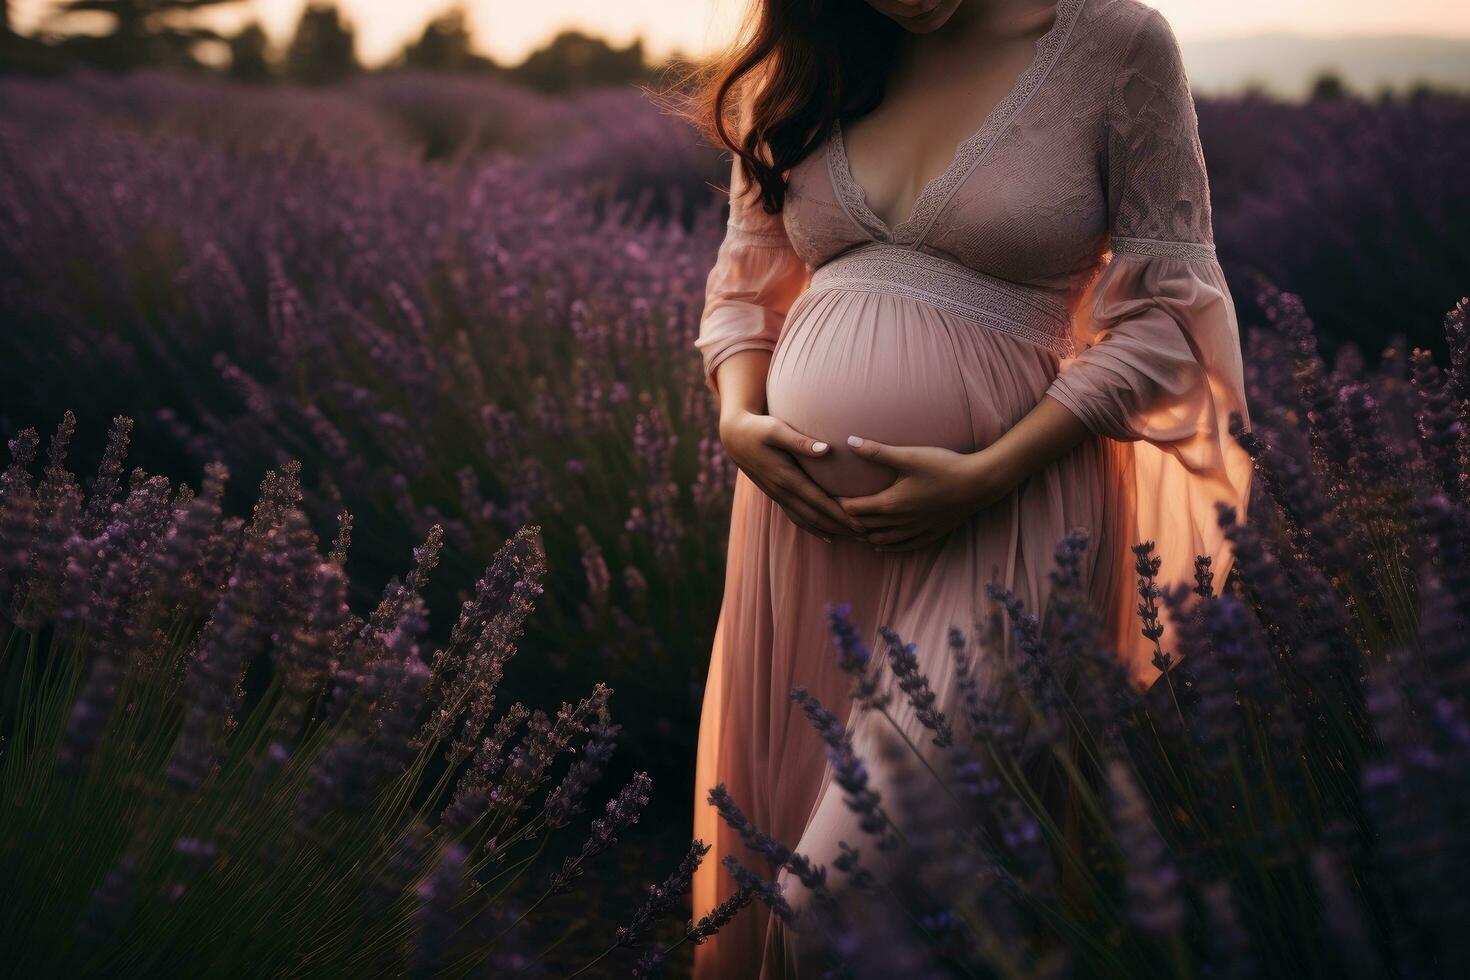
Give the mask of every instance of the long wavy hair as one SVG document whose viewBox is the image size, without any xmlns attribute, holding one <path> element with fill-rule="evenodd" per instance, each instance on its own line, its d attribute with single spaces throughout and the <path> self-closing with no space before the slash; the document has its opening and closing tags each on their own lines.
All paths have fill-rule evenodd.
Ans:
<svg viewBox="0 0 1470 980">
<path fill-rule="evenodd" d="M 759 188 L 761 204 L 768 213 L 779 213 L 785 200 L 788 170 L 819 146 L 834 121 L 856 118 L 874 109 L 882 99 L 887 75 L 899 51 L 904 29 L 860 0 L 752 0 L 738 40 L 729 51 L 694 70 L 684 112 L 712 143 L 725 147 L 738 157 L 750 187 Z"/>
</svg>

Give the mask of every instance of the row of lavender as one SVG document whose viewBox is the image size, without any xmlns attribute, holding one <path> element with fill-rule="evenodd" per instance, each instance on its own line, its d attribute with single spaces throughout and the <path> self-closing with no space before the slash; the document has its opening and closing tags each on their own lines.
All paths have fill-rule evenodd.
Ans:
<svg viewBox="0 0 1470 980">
<path fill-rule="evenodd" d="M 467 580 L 505 538 L 532 519 L 543 526 L 552 579 L 528 640 L 538 651 L 533 681 L 568 692 L 614 678 L 643 721 L 627 733 L 639 756 L 682 770 L 718 598 L 725 517 L 733 473 L 720 451 L 690 345 L 706 271 L 721 231 L 710 182 L 724 177 L 714 155 L 635 92 L 604 92 L 562 102 L 487 83 L 398 75 L 322 91 L 264 90 L 144 75 L 5 83 L 0 116 L 0 317 L 6 325 L 7 356 L 0 360 L 0 428 L 6 435 L 69 410 L 140 417 L 139 454 L 181 480 L 220 458 L 249 485 L 289 458 L 306 464 L 305 508 L 321 528 L 346 506 L 377 532 L 354 552 L 354 580 L 379 584 L 432 525 L 444 526 L 450 580 Z M 1469 264 L 1470 194 L 1453 175 L 1470 150 L 1470 103 L 1450 99 L 1295 106 L 1246 99 L 1203 103 L 1221 252 L 1251 323 L 1257 272 L 1331 308 L 1339 336 L 1430 324 L 1464 288 L 1453 277 Z"/>
<path fill-rule="evenodd" d="M 1374 373 L 1346 355 L 1329 371 L 1296 297 L 1265 293 L 1277 334 L 1257 334 L 1258 410 L 1257 429 L 1237 434 L 1259 464 L 1264 492 L 1247 526 L 1222 509 L 1239 574 L 1220 584 L 1202 561 L 1193 588 L 1159 589 L 1148 544 L 1136 548 L 1140 608 L 1165 678 L 1141 696 L 1100 640 L 1079 575 L 1085 536 L 1071 535 L 1056 550 L 1056 599 L 1043 621 L 998 587 L 992 620 L 950 633 L 962 697 L 955 718 L 936 713 L 912 647 L 888 630 L 878 658 L 833 608 L 835 651 L 863 708 L 886 715 L 893 697 L 911 698 L 948 760 L 942 768 L 905 767 L 901 739 L 881 764 L 913 772 L 888 799 L 875 794 L 836 714 L 798 689 L 791 694 L 829 743 L 835 775 L 868 832 L 833 869 L 817 868 L 749 823 L 719 787 L 709 797 L 773 871 L 786 867 L 815 897 L 798 918 L 766 876 L 733 858 L 726 864 L 745 887 L 711 918 L 676 929 L 675 947 L 698 941 L 750 901 L 764 901 L 830 958 L 834 975 L 1076 976 L 1455 976 L 1470 968 L 1464 932 L 1470 798 L 1470 300 L 1447 318 L 1451 369 L 1392 348 Z M 298 463 L 268 473 L 250 521 L 223 515 L 225 467 L 212 464 L 201 493 L 123 465 L 132 423 L 119 417 L 87 494 L 65 465 L 76 420 L 65 416 L 36 481 L 37 433 L 20 432 L 0 484 L 0 699 L 1 874 L 13 886 L 0 925 L 11 960 L 23 969 L 112 976 L 234 969 L 248 955 L 255 971 L 445 976 L 535 974 L 539 957 L 525 946 L 528 921 L 616 842 L 648 801 L 648 776 L 636 774 L 559 863 L 545 859 L 604 773 L 616 736 L 605 687 L 552 717 L 517 704 L 497 710 L 503 673 L 542 585 L 546 565 L 534 527 L 512 536 L 464 602 L 447 644 L 430 655 L 423 593 L 444 541 L 437 525 L 366 618 L 349 611 L 344 573 L 353 522 L 345 513 L 324 556 L 302 510 Z M 671 952 L 654 941 L 660 920 L 680 914 L 699 842 L 608 943 L 608 952 L 647 945 L 634 973 L 650 976 Z M 866 870 L 872 851 L 901 851 L 903 875 L 880 885 Z M 596 976 L 612 967 L 605 954 L 579 971 Z M 1014 631 L 1013 660 L 996 632 Z"/>
<path fill-rule="evenodd" d="M 838 976 L 1438 978 L 1470 974 L 1470 893 L 1470 631 L 1470 300 L 1462 300 L 1446 320 L 1452 367 L 1442 371 L 1424 351 L 1390 350 L 1381 370 L 1366 374 L 1351 356 L 1328 369 L 1297 298 L 1269 292 L 1261 298 L 1278 332 L 1255 351 L 1257 401 L 1255 430 L 1235 432 L 1256 462 L 1264 490 L 1247 525 L 1225 506 L 1218 515 L 1238 558 L 1229 582 L 1217 582 L 1206 558 L 1197 562 L 1195 583 L 1161 588 L 1150 543 L 1135 546 L 1139 609 L 1164 677 L 1140 695 L 1102 640 L 1079 574 L 1087 535 L 1074 531 L 1055 551 L 1054 600 L 1043 619 L 996 585 L 991 619 L 951 629 L 950 651 L 961 695 L 953 718 L 937 711 L 911 644 L 885 630 L 880 651 L 869 650 L 838 607 L 830 611 L 838 662 L 853 676 L 852 697 L 888 735 L 881 760 L 857 757 L 839 716 L 798 688 L 790 692 L 827 742 L 835 776 L 864 830 L 832 868 L 819 868 L 751 824 L 722 786 L 708 797 L 751 849 L 748 859 L 726 858 L 744 901 L 759 900 L 788 921 Z M 893 718 L 892 704 L 907 697 L 940 752 L 909 742 Z M 809 893 L 799 913 L 772 880 L 782 868 Z M 884 797 L 873 790 L 867 767 L 878 763 L 901 775 Z M 870 869 L 897 866 L 897 877 L 878 880 Z"/>
<path fill-rule="evenodd" d="M 640 771 L 608 798 L 588 827 L 580 816 L 606 773 L 618 739 L 606 685 L 552 714 L 504 700 L 501 680 L 543 586 L 545 563 L 536 527 L 523 528 L 503 545 L 462 604 L 445 646 L 432 649 L 424 590 L 441 557 L 443 529 L 432 527 L 403 580 L 394 578 L 365 618 L 351 611 L 344 568 L 354 524 L 345 511 L 325 555 L 303 511 L 299 463 L 269 472 L 249 521 L 223 511 L 227 468 L 211 463 L 201 490 L 124 466 L 133 421 L 114 418 L 104 456 L 86 492 L 67 465 L 77 420 L 68 412 L 49 444 L 37 479 L 38 434 L 27 428 L 10 441 L 11 460 L 0 479 L 0 875 L 7 893 L 0 922 L 9 973 L 18 976 L 544 976 L 544 918 L 564 923 L 574 889 L 639 818 L 650 799 L 651 779 Z M 678 908 L 704 847 L 695 841 L 686 858 L 621 929 L 600 929 L 604 950 L 590 965 L 640 942 Z M 685 930 L 694 942 L 715 924 Z"/>
</svg>

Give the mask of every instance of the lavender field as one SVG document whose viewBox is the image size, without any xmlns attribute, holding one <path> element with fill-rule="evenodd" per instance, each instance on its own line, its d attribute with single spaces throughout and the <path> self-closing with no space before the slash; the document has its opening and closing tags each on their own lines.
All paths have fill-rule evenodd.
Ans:
<svg viewBox="0 0 1470 980">
<path fill-rule="evenodd" d="M 132 765 L 158 779 L 157 813 L 191 802 L 210 818 L 147 824 L 146 844 L 127 836 L 132 807 L 51 896 L 50 943 L 82 927 L 73 967 L 98 972 L 120 948 L 132 970 L 169 967 L 115 937 L 220 916 L 277 938 L 280 963 L 317 948 L 326 972 L 366 970 L 341 904 L 280 931 L 267 871 L 234 893 L 213 855 L 243 845 L 225 832 L 232 793 L 256 778 L 275 788 L 249 833 L 283 834 L 326 882 L 352 832 L 384 863 L 340 886 L 375 900 L 384 956 L 421 975 L 565 975 L 614 946 L 585 976 L 678 966 L 706 924 L 683 928 L 694 728 L 717 606 L 733 467 L 723 456 L 693 347 L 705 276 L 722 233 L 719 156 L 633 89 L 552 99 L 493 82 L 388 74 L 325 89 L 261 88 L 146 74 L 0 82 L 0 427 L 13 459 L 0 490 L 6 751 L 0 756 L 10 841 L 49 834 L 36 800 L 113 800 Z M 1140 601 L 1160 621 L 1166 681 L 1140 699 L 1115 682 L 1079 608 L 1052 634 L 1002 595 L 995 599 L 1028 651 L 1006 705 L 971 702 L 946 736 L 976 759 L 959 813 L 936 814 L 914 894 L 957 896 L 899 929 L 880 901 L 829 907 L 833 957 L 847 975 L 890 976 L 926 965 L 955 976 L 1451 976 L 1470 961 L 1462 935 L 1470 790 L 1470 341 L 1461 297 L 1470 291 L 1470 100 L 1433 96 L 1410 101 L 1207 99 L 1200 104 L 1220 254 L 1241 309 L 1256 431 L 1240 435 L 1262 470 L 1250 521 L 1231 530 L 1241 559 L 1228 584 L 1202 570 L 1193 595 L 1162 594 L 1139 551 Z M 1071 758 L 1069 824 L 1026 789 L 1036 757 Z M 753 828 L 750 901 L 767 899 L 761 876 L 800 859 Z M 113 709 L 133 697 L 177 743 L 157 744 Z M 209 879 L 185 915 L 140 900 Z M 861 681 L 867 663 L 834 610 L 835 645 Z M 19 876 L 38 857 L 0 849 L 0 871 Z M 1060 595 L 1083 540 L 1059 542 Z M 827 706 L 805 706 L 844 760 Z M 882 955 L 853 956 L 855 936 L 881 937 Z M 356 794 L 320 792 L 340 768 Z M 62 425 L 43 468 L 40 434 Z M 610 808 L 583 800 L 605 778 Z M 16 712 L 40 690 L 45 712 Z"/>
</svg>

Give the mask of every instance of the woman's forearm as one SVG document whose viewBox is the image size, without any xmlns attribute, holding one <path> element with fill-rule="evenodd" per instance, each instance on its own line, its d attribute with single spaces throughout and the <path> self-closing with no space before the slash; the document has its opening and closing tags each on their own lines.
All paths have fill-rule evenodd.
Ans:
<svg viewBox="0 0 1470 980">
<path fill-rule="evenodd" d="M 742 413 L 764 414 L 766 410 L 766 379 L 772 355 L 768 350 L 753 348 L 732 354 L 721 361 L 715 370 L 715 381 L 719 396 L 720 415 L 722 421 Z"/>
<path fill-rule="evenodd" d="M 1044 395 L 1035 407 L 992 444 L 966 457 L 976 479 L 991 487 L 998 483 L 1008 487 L 1016 486 L 1078 445 L 1091 435 L 1091 430 L 1075 414 L 1054 398 Z"/>
</svg>

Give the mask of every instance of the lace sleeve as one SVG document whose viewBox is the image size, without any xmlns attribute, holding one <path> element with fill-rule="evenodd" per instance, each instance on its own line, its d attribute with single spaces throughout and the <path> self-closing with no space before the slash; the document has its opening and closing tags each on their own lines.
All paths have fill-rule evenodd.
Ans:
<svg viewBox="0 0 1470 980">
<path fill-rule="evenodd" d="M 706 296 L 695 346 L 702 353 L 706 386 L 718 395 L 715 371 L 728 356 L 749 349 L 773 350 L 790 306 L 809 283 L 810 270 L 792 248 L 780 214 L 766 214 L 754 189 L 748 185 L 737 156 L 733 164 L 730 188 L 730 209 L 726 233 L 706 282 Z"/>
<path fill-rule="evenodd" d="M 1238 412 L 1249 425 L 1238 328 L 1233 300 L 1213 248 L 1208 184 L 1193 103 L 1176 40 L 1164 17 L 1151 10 L 1141 22 L 1122 64 L 1107 115 L 1107 153 L 1111 254 L 1079 303 L 1072 324 L 1078 355 L 1063 360 L 1047 392 L 1079 417 L 1095 433 L 1128 444 L 1131 541 L 1153 540 L 1162 563 L 1160 582 L 1191 581 L 1195 555 L 1211 556 L 1217 581 L 1223 581 L 1233 558 L 1216 522 L 1215 503 L 1230 503 L 1244 516 L 1251 479 L 1251 460 L 1229 434 L 1230 415 Z M 1143 680 L 1155 673 L 1150 665 L 1152 644 L 1133 627 L 1119 640 L 1125 657 Z"/>
<path fill-rule="evenodd" d="M 1109 224 L 1114 252 L 1136 251 L 1157 256 L 1188 258 L 1213 258 L 1210 194 L 1194 104 L 1178 43 L 1169 24 L 1158 11 L 1152 11 L 1141 21 L 1121 65 L 1106 112 Z"/>
</svg>

